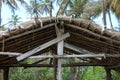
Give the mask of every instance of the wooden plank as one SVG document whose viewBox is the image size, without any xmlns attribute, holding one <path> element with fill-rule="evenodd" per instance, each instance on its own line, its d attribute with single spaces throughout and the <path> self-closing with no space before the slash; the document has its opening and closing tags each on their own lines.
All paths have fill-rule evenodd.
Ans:
<svg viewBox="0 0 120 80">
<path fill-rule="evenodd" d="M 45 55 L 33 56 L 29 57 L 32 58 L 37 59 L 46 58 L 102 58 L 100 57 L 104 58 L 105 54 L 81 54 L 79 55 Z"/>
<path fill-rule="evenodd" d="M 5 55 L 12 56 L 16 56 L 21 55 L 21 53 L 11 52 L 0 52 L 0 55 Z"/>
<path fill-rule="evenodd" d="M 21 55 L 16 58 L 18 60 L 16 61 L 21 61 L 36 53 L 54 44 L 60 41 L 69 37 L 70 35 L 71 34 L 67 33 L 65 34 L 60 37 L 54 39 L 50 41 L 39 46 Z"/>
<path fill-rule="evenodd" d="M 62 67 L 73 67 L 86 66 L 113 66 L 115 64 L 107 63 L 100 63 L 102 62 L 94 63 L 80 62 L 76 63 L 66 64 L 62 64 Z M 3 64 L 5 65 L 0 65 L 0 67 L 39 67 L 37 68 L 44 67 L 52 67 L 53 69 L 54 65 L 52 64 Z"/>
<path fill-rule="evenodd" d="M 64 43 L 64 47 L 65 47 L 79 53 L 84 54 L 96 54 L 94 53 L 93 53 L 84 49 L 81 48 L 74 45 L 68 43 Z"/>
<path fill-rule="evenodd" d="M 61 59 L 56 60 L 58 61 L 57 67 L 58 65 L 57 69 L 56 74 L 57 72 L 57 80 L 62 80 L 62 63 Z M 57 55 L 61 55 L 59 56 L 63 55 L 64 43 L 64 41 L 62 39 L 59 43 L 58 41 L 57 48 Z M 56 26 L 58 25 L 55 25 L 56 33 L 57 37 L 61 37 L 62 35 L 62 31 L 61 30 L 63 29 L 60 29 Z M 55 73 L 55 72 L 54 71 L 54 73 Z"/>
<path fill-rule="evenodd" d="M 57 80 L 62 80 L 62 63 L 61 59 L 58 59 L 58 69 L 57 67 L 58 71 Z M 58 55 L 56 56 L 63 56 L 63 49 L 64 41 L 63 40 L 59 42 L 57 48 L 57 53 Z"/>
</svg>

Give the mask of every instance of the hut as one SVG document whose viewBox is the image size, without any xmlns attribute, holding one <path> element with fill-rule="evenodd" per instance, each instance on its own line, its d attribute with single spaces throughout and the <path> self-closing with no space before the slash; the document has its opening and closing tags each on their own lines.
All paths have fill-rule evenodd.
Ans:
<svg viewBox="0 0 120 80">
<path fill-rule="evenodd" d="M 23 23 L 15 29 L 5 31 L 0 33 L 0 69 L 3 69 L 3 74 L 4 80 L 8 80 L 8 75 L 10 66 L 11 67 L 53 67 L 54 69 L 54 80 L 62 80 L 61 73 L 61 68 L 64 67 L 86 66 L 101 66 L 105 68 L 107 75 L 107 76 L 106 80 L 112 80 L 111 75 L 111 70 L 115 70 L 119 72 L 120 64 L 120 33 L 118 32 L 107 30 L 102 30 L 102 28 L 98 25 L 91 21 L 87 20 L 78 19 L 74 19 L 69 17 L 63 17 L 65 16 L 62 17 L 54 18 L 49 18 L 47 17 L 39 19 L 37 24 L 36 25 L 34 21 L 28 21 Z M 80 62 L 68 64 L 62 64 L 62 63 L 61 59 L 65 58 L 63 59 L 72 58 L 79 58 L 85 60 L 85 62 Z M 21 62 L 29 58 L 37 58 L 41 59 L 31 64 L 23 63 Z M 49 64 L 38 64 L 42 61 L 43 61 L 47 60 L 48 58 L 50 62 Z"/>
</svg>

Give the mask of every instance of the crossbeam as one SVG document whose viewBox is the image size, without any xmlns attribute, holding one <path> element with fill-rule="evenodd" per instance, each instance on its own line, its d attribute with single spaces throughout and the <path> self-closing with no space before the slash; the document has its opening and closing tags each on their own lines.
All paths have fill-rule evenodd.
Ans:
<svg viewBox="0 0 120 80">
<path fill-rule="evenodd" d="M 115 64 L 107 63 L 93 63 L 81 62 L 77 62 L 79 63 L 66 64 L 62 64 L 62 67 L 73 67 L 86 66 L 113 66 Z M 54 68 L 54 65 L 52 64 L 7 64 L 5 65 L 0 65 L 0 67 L 50 67 Z"/>
<path fill-rule="evenodd" d="M 21 55 L 21 53 L 11 52 L 0 52 L 0 55 L 4 55 L 15 56 Z"/>
<path fill-rule="evenodd" d="M 36 53 L 50 46 L 51 46 L 56 43 L 60 41 L 69 37 L 70 35 L 71 34 L 67 33 L 65 34 L 64 34 L 60 37 L 58 37 L 50 41 L 39 46 L 21 55 L 16 58 L 18 60 L 16 61 L 21 61 Z"/>
<path fill-rule="evenodd" d="M 33 56 L 29 57 L 32 58 L 37 58 L 35 59 L 40 58 L 100 58 L 105 56 L 105 54 L 81 54 L 79 55 L 45 55 Z"/>
</svg>

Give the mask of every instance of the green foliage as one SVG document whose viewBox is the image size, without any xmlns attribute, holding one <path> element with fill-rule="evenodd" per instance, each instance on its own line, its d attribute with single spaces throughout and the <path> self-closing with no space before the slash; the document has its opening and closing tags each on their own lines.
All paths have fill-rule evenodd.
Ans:
<svg viewBox="0 0 120 80">
<path fill-rule="evenodd" d="M 105 76 L 106 76 L 104 69 L 100 67 L 94 67 L 96 68 L 90 67 L 89 67 L 88 71 L 86 73 L 83 78 L 83 80 L 105 80 Z M 95 69 L 95 72 L 93 72 L 94 70 L 92 69 Z"/>
<path fill-rule="evenodd" d="M 120 74 L 114 71 L 112 71 L 112 76 L 113 80 L 120 80 Z"/>
</svg>

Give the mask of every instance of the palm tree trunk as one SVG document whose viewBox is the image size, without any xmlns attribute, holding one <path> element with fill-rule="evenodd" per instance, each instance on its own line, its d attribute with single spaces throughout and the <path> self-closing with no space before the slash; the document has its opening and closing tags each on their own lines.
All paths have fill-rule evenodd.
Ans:
<svg viewBox="0 0 120 80">
<path fill-rule="evenodd" d="M 38 19 L 37 10 L 37 1 L 35 0 L 35 23 L 37 24 Z"/>
<path fill-rule="evenodd" d="M 106 10 L 105 1 L 103 0 L 103 15 L 104 25 L 104 29 L 108 28 L 107 27 L 106 16 Z"/>
<path fill-rule="evenodd" d="M 114 30 L 112 22 L 111 17 L 110 11 L 108 9 L 109 21 L 110 19 L 111 28 Z"/>
<path fill-rule="evenodd" d="M 50 3 L 50 19 L 52 16 L 52 0 Z"/>
</svg>

